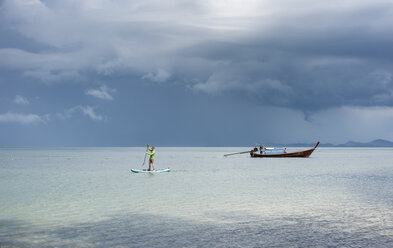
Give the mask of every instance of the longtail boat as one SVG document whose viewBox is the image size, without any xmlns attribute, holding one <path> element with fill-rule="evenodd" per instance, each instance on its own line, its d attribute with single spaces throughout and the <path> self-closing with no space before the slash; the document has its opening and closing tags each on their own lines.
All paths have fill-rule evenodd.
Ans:
<svg viewBox="0 0 393 248">
<path fill-rule="evenodd" d="M 270 157 L 274 158 L 279 157 L 309 157 L 312 153 L 318 146 L 320 144 L 319 140 L 316 145 L 313 148 L 306 150 L 294 152 L 288 152 L 290 153 L 284 152 L 287 150 L 285 149 L 284 148 L 283 152 L 276 153 L 278 152 L 270 152 L 272 153 L 266 152 L 266 150 L 261 148 L 259 152 L 258 149 L 259 148 L 255 148 L 251 151 L 250 152 L 251 157 L 255 158 L 256 157 Z M 264 147 L 259 147 L 262 148 Z"/>
</svg>

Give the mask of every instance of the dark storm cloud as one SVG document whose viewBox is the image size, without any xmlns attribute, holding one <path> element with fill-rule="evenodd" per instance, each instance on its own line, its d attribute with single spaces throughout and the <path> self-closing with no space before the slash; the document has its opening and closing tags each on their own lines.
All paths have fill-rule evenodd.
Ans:
<svg viewBox="0 0 393 248">
<path fill-rule="evenodd" d="M 19 0 L 2 2 L 3 25 L 26 37 L 26 49 L 19 44 L 15 47 L 3 47 L 0 51 L 2 67 L 20 70 L 24 75 L 45 81 L 84 80 L 86 71 L 93 72 L 99 75 L 110 75 L 126 71 L 140 78 L 160 82 L 174 79 L 199 92 L 214 94 L 229 92 L 247 96 L 261 104 L 281 106 L 304 110 L 314 110 L 345 105 L 359 105 L 363 106 L 392 105 L 393 84 L 392 80 L 393 54 L 392 16 L 393 8 L 389 1 L 333 1 L 316 4 L 312 1 L 251 1 L 246 3 L 218 1 L 213 3 L 208 1 L 194 2 L 171 1 L 164 4 L 158 1 L 86 1 L 82 3 L 75 1 L 57 1 Z M 51 47 L 40 52 L 31 52 L 29 40 Z"/>
<path fill-rule="evenodd" d="M 332 27 L 322 30 L 313 30 L 308 23 L 308 28 L 299 28 L 293 27 L 289 33 L 285 25 L 282 33 L 276 33 L 270 37 L 257 34 L 240 44 L 213 42 L 197 45 L 191 55 L 199 55 L 209 60 L 226 61 L 216 66 L 207 80 L 196 85 L 196 89 L 212 93 L 229 90 L 242 91 L 252 91 L 254 96 L 258 98 L 261 103 L 268 104 L 278 104 L 299 109 L 317 109 L 347 105 L 359 105 L 363 106 L 384 105 L 392 106 L 393 102 L 392 94 L 393 90 L 392 73 L 393 59 L 393 49 L 391 45 L 393 41 L 393 36 L 386 30 L 363 30 L 362 24 L 357 30 L 337 22 L 336 30 Z M 277 83 L 269 85 L 263 85 L 266 80 Z M 320 20 L 316 18 L 316 23 Z"/>
</svg>

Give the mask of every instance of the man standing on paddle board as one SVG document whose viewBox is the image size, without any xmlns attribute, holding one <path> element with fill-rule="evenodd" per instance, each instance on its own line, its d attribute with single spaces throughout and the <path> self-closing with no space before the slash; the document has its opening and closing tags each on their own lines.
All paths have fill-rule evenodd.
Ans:
<svg viewBox="0 0 393 248">
<path fill-rule="evenodd" d="M 149 167 L 148 171 L 151 171 L 151 167 L 152 165 L 154 171 L 155 169 L 154 163 L 155 153 L 155 147 L 150 147 L 149 144 L 147 144 L 148 148 L 148 149 L 150 152 L 151 153 L 146 152 L 146 154 L 150 156 L 149 161 Z"/>
</svg>

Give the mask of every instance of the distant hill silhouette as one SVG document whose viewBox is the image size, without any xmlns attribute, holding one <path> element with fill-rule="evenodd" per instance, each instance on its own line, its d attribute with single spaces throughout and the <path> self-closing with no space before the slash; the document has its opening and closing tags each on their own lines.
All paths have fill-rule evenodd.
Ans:
<svg viewBox="0 0 393 248">
<path fill-rule="evenodd" d="M 318 146 L 323 147 L 393 147 L 393 142 L 391 141 L 386 140 L 382 139 L 377 139 L 372 141 L 363 143 L 364 142 L 361 142 L 349 141 L 343 144 L 333 145 L 335 144 L 326 143 L 322 143 Z M 284 146 L 291 147 L 312 147 L 316 145 L 313 143 L 296 143 L 294 144 L 289 144 Z"/>
<path fill-rule="evenodd" d="M 386 140 L 381 139 L 377 139 L 370 142 L 365 143 L 350 141 L 344 144 L 339 145 L 339 146 L 344 147 L 393 147 L 393 142 Z"/>
</svg>

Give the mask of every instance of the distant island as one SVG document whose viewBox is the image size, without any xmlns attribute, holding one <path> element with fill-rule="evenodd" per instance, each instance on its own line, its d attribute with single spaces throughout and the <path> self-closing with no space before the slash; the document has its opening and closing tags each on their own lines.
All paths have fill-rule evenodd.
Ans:
<svg viewBox="0 0 393 248">
<path fill-rule="evenodd" d="M 391 141 L 386 140 L 382 139 L 377 139 L 372 141 L 363 143 L 364 142 L 361 142 L 349 141 L 343 144 L 340 144 L 336 145 L 328 143 L 322 143 L 321 141 L 320 147 L 393 147 L 393 142 Z M 288 144 L 284 146 L 291 147 L 312 147 L 316 144 L 314 143 L 296 143 L 292 144 Z M 283 146 L 282 144 L 278 146 Z"/>
</svg>

